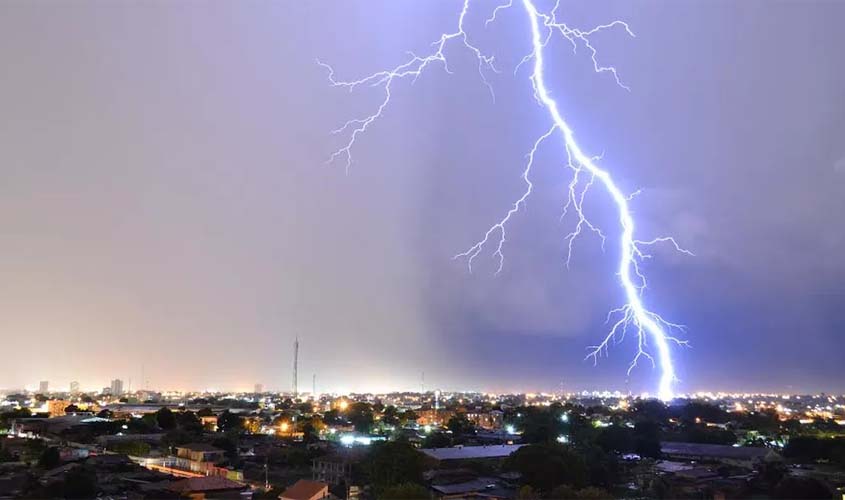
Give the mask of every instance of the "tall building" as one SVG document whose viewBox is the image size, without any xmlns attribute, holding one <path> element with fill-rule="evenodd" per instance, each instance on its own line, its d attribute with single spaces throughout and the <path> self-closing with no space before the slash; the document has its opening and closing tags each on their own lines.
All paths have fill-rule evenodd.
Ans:
<svg viewBox="0 0 845 500">
<path fill-rule="evenodd" d="M 49 382 L 45 380 L 46 381 L 40 381 L 39 386 L 39 393 L 45 394 L 48 393 L 49 389 Z"/>
<path fill-rule="evenodd" d="M 257 383 L 254 386 L 254 393 L 259 394 L 263 393 L 263 384 Z"/>
<path fill-rule="evenodd" d="M 119 396 L 123 394 L 123 381 L 119 379 L 115 379 L 111 381 L 110 392 L 112 396 Z"/>
<path fill-rule="evenodd" d="M 70 382 L 70 393 L 73 395 L 78 394 L 80 391 L 80 386 L 78 381 L 74 381 Z"/>
</svg>

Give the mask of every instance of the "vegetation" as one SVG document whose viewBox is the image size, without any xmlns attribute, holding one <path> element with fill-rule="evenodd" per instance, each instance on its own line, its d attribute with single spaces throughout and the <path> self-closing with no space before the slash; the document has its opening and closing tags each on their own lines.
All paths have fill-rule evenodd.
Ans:
<svg viewBox="0 0 845 500">
<path fill-rule="evenodd" d="M 58 466 L 61 462 L 60 454 L 58 448 L 54 447 L 47 447 L 43 452 L 40 457 L 38 461 L 38 466 L 45 469 L 50 469 Z"/>
<path fill-rule="evenodd" d="M 150 453 L 151 449 L 150 445 L 146 443 L 138 441 L 133 441 L 127 442 L 116 443 L 110 447 L 110 451 L 123 454 L 134 456 L 142 457 L 146 456 Z"/>
<path fill-rule="evenodd" d="M 819 460 L 826 460 L 837 463 L 841 465 L 845 465 L 845 437 L 831 438 L 822 438 L 807 436 L 799 436 L 789 440 L 784 450 L 784 456 L 802 462 L 813 462 Z"/>
<path fill-rule="evenodd" d="M 419 484 L 413 483 L 402 483 L 397 485 L 385 488 L 378 498 L 386 500 L 429 500 L 431 496 L 427 488 Z"/>
<path fill-rule="evenodd" d="M 514 471 L 520 473 L 525 483 L 540 492 L 548 492 L 560 485 L 572 486 L 578 488 L 586 486 L 588 479 L 588 471 L 585 458 L 566 445 L 546 443 L 525 446 L 520 448 L 507 459 L 504 466 L 505 470 Z"/>
<path fill-rule="evenodd" d="M 378 442 L 373 444 L 370 451 L 363 464 L 363 474 L 371 485 L 379 498 L 385 497 L 385 491 L 395 486 L 409 483 L 421 484 L 427 461 L 425 457 L 409 444 L 400 441 L 392 442 Z"/>
<path fill-rule="evenodd" d="M 371 432 L 374 422 L 374 415 L 372 407 L 367 403 L 359 402 L 351 405 L 350 406 L 347 411 L 347 417 L 354 427 L 357 432 L 364 434 L 368 434 Z"/>
</svg>

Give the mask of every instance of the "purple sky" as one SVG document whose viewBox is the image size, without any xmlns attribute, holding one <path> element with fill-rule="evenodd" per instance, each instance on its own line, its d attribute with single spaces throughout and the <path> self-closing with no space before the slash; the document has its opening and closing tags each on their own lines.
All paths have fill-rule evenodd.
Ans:
<svg viewBox="0 0 845 500">
<path fill-rule="evenodd" d="M 408 50 L 423 53 L 442 31 L 453 29 L 460 2 L 198 2 L 10 1 L 0 7 L 0 257 L 0 388 L 31 387 L 46 378 L 56 390 L 75 380 L 97 389 L 116 376 L 140 388 L 142 367 L 149 387 L 290 389 L 292 341 L 299 334 L 302 389 L 316 372 L 318 390 L 417 389 L 424 370 L 428 387 L 495 390 L 516 389 L 652 389 L 657 373 L 644 365 L 627 380 L 624 372 L 635 348 L 628 340 L 595 367 L 583 360 L 585 348 L 603 336 L 605 312 L 621 303 L 611 244 L 604 255 L 594 237 L 580 239 L 569 271 L 562 264 L 571 220 L 558 221 L 569 177 L 554 143 L 540 152 L 534 178 L 537 190 L 509 232 L 504 272 L 494 278 L 495 261 L 484 253 L 472 274 L 451 256 L 473 244 L 520 193 L 523 157 L 550 122 L 533 100 L 527 72 L 512 73 L 530 45 L 524 11 L 512 8 L 485 30 L 483 22 L 495 3 L 473 2 L 467 23 L 475 43 L 496 56 L 501 73 L 490 77 L 498 98 L 492 102 L 468 53 L 451 50 L 452 75 L 435 68 L 416 82 L 398 84 L 385 117 L 360 139 L 350 173 L 323 163 L 342 138 L 328 133 L 344 121 L 370 111 L 382 96 L 377 88 L 351 93 L 330 87 L 317 58 L 333 64 L 340 78 L 354 79 L 403 61 Z M 548 48 L 550 86 L 587 152 L 596 153 L 626 191 L 643 190 L 632 206 L 646 235 L 671 234 L 698 256 L 691 258 L 660 250 L 646 268 L 652 283 L 644 298 L 651 308 L 687 326 L 691 349 L 677 351 L 681 390 L 718 389 L 843 391 L 845 311 L 845 44 L 845 3 L 833 1 L 667 1 L 564 2 L 560 16 L 581 28 L 623 18 L 638 37 L 610 31 L 594 38 L 603 61 L 616 65 L 631 93 L 593 72 L 588 56 L 559 41 Z M 595 189 L 584 207 L 611 234 L 614 227 L 604 194 Z"/>
</svg>

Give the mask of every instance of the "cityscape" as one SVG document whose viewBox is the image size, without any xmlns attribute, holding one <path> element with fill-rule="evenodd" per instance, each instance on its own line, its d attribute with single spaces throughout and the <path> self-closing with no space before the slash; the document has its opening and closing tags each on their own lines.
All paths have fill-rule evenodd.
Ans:
<svg viewBox="0 0 845 500">
<path fill-rule="evenodd" d="M 845 79 L 845 0 L 437 0 L 0 0 L 0 343 L 0 499 L 485 500 L 845 500 Z"/>
<path fill-rule="evenodd" d="M 15 498 L 277 498 L 293 500 L 323 498 L 586 498 L 832 498 L 845 492 L 845 395 L 817 395 L 700 393 L 681 396 L 669 402 L 617 392 L 500 394 L 429 391 L 379 394 L 320 394 L 293 390 L 283 393 L 265 392 L 259 383 L 251 393 L 124 391 L 123 380 L 116 379 L 100 391 L 84 392 L 73 382 L 67 390 L 53 389 L 43 380 L 38 391 L 5 391 L 0 407 L 1 457 L 0 495 Z"/>
</svg>

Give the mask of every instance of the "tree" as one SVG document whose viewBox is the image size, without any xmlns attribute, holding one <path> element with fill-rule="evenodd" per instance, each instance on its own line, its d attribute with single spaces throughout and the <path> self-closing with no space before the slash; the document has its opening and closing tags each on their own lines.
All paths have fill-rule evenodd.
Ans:
<svg viewBox="0 0 845 500">
<path fill-rule="evenodd" d="M 474 433 L 475 429 L 474 425 L 467 419 L 466 415 L 462 413 L 458 413 L 449 419 L 446 427 L 456 435 L 470 434 Z"/>
<path fill-rule="evenodd" d="M 165 407 L 163 407 L 156 412 L 155 411 L 156 422 L 159 427 L 164 430 L 173 430 L 176 426 L 176 418 L 171 410 Z"/>
<path fill-rule="evenodd" d="M 143 457 L 148 455 L 151 449 L 149 444 L 139 441 L 133 441 L 129 442 L 120 442 L 116 443 L 110 447 L 113 452 L 139 457 Z"/>
<path fill-rule="evenodd" d="M 603 489 L 594 487 L 588 487 L 581 490 L 577 493 L 577 499 L 590 500 L 613 500 L 614 496 L 607 491 Z"/>
<path fill-rule="evenodd" d="M 74 499 L 80 499 L 95 498 L 97 491 L 97 480 L 95 472 L 84 467 L 76 467 L 67 473 L 63 482 L 59 483 L 61 490 L 56 496 L 61 498 Z"/>
<path fill-rule="evenodd" d="M 683 441 L 687 442 L 707 444 L 733 444 L 737 442 L 737 437 L 731 430 L 717 429 L 711 429 L 699 424 L 690 424 L 685 427 Z"/>
<path fill-rule="evenodd" d="M 613 425 L 602 429 L 596 440 L 596 444 L 601 447 L 604 451 L 613 451 L 621 453 L 628 453 L 634 450 L 634 431 L 624 426 Z"/>
<path fill-rule="evenodd" d="M 357 402 L 350 406 L 347 413 L 349 421 L 351 422 L 357 432 L 364 434 L 370 434 L 374 421 L 374 417 L 372 408 L 368 403 L 362 402 Z"/>
<path fill-rule="evenodd" d="M 67 414 L 72 414 L 76 413 L 80 411 L 79 407 L 74 404 L 71 404 L 64 408 L 64 413 Z"/>
<path fill-rule="evenodd" d="M 826 500 L 830 500 L 833 494 L 825 484 L 817 479 L 809 477 L 786 477 L 778 483 L 773 492 L 775 498 L 785 499 Z"/>
<path fill-rule="evenodd" d="M 586 463 L 588 484 L 594 486 L 611 487 L 619 481 L 619 466 L 615 456 L 604 451 L 599 446 L 584 446 L 579 449 L 581 456 Z"/>
<path fill-rule="evenodd" d="M 217 423 L 218 429 L 223 432 L 233 432 L 238 433 L 243 431 L 243 419 L 238 415 L 230 412 L 227 410 L 219 414 Z"/>
<path fill-rule="evenodd" d="M 630 412 L 639 420 L 652 421 L 650 422 L 662 423 L 667 421 L 669 417 L 669 411 L 665 404 L 657 400 L 652 399 L 648 400 L 639 400 L 635 402 Z"/>
<path fill-rule="evenodd" d="M 215 447 L 224 450 L 224 456 L 232 462 L 238 461 L 238 440 L 234 435 L 230 434 L 216 439 L 211 444 Z"/>
<path fill-rule="evenodd" d="M 328 425 L 339 425 L 345 422 L 345 419 L 341 415 L 339 411 L 335 409 L 327 411 L 323 413 L 323 421 Z"/>
<path fill-rule="evenodd" d="M 0 428 L 8 428 L 10 425 L 12 420 L 19 418 L 24 418 L 31 417 L 32 413 L 28 408 L 20 408 L 9 411 L 0 414 Z"/>
<path fill-rule="evenodd" d="M 530 443 L 548 443 L 555 442 L 557 438 L 565 433 L 565 425 L 561 418 L 554 412 L 547 408 L 531 406 L 520 408 L 517 417 L 517 423 L 523 432 L 522 436 L 524 441 Z"/>
<path fill-rule="evenodd" d="M 587 482 L 588 471 L 584 459 L 570 448 L 566 446 L 554 443 L 548 443 L 523 446 L 506 459 L 504 466 L 506 470 L 520 472 L 525 483 L 538 490 L 547 492 L 562 484 L 578 487 L 584 486 Z"/>
<path fill-rule="evenodd" d="M 452 439 L 446 434 L 442 432 L 433 432 L 428 435 L 424 438 L 422 445 L 425 448 L 443 448 L 452 446 Z"/>
<path fill-rule="evenodd" d="M 307 443 L 311 443 L 319 441 L 321 431 L 323 431 L 326 427 L 321 418 L 317 415 L 314 415 L 309 418 L 300 419 L 297 423 L 298 427 L 303 434 L 303 440 Z"/>
<path fill-rule="evenodd" d="M 679 410 L 678 415 L 681 421 L 689 423 L 695 422 L 699 419 L 704 422 L 719 423 L 726 423 L 729 419 L 727 412 L 715 405 L 699 401 L 690 401 Z"/>
<path fill-rule="evenodd" d="M 388 488 L 403 483 L 420 483 L 426 464 L 425 456 L 408 443 L 400 442 L 379 442 L 373 444 L 364 462 L 364 469 L 378 496 Z"/>
<path fill-rule="evenodd" d="M 378 498 L 386 500 L 428 500 L 432 497 L 429 492 L 424 486 L 414 483 L 407 482 L 386 488 Z"/>
<path fill-rule="evenodd" d="M 191 411 L 183 411 L 174 414 L 176 427 L 188 433 L 193 434 L 199 437 L 203 431 L 203 427 L 202 423 L 195 413 Z"/>
<path fill-rule="evenodd" d="M 399 425 L 400 421 L 399 414 L 397 409 L 394 405 L 389 405 L 384 409 L 381 420 L 385 425 L 389 425 L 394 426 Z"/>
<path fill-rule="evenodd" d="M 9 462 L 16 461 L 17 457 L 14 455 L 8 450 L 4 448 L 0 448 L 0 463 L 5 462 Z"/>
<path fill-rule="evenodd" d="M 577 490 L 567 485 L 559 485 L 550 491 L 545 497 L 550 500 L 566 500 L 577 499 L 578 494 Z"/>
<path fill-rule="evenodd" d="M 125 422 L 127 428 L 130 433 L 137 433 L 139 434 L 157 432 L 159 429 L 156 419 L 156 415 L 151 413 L 152 414 L 146 414 L 139 418 L 130 417 Z"/>
<path fill-rule="evenodd" d="M 206 407 L 199 410 L 196 415 L 199 417 L 209 417 L 214 415 L 213 411 L 210 408 Z"/>
<path fill-rule="evenodd" d="M 408 409 L 400 414 L 400 421 L 402 425 L 406 425 L 409 423 L 415 423 L 419 419 L 419 415 L 415 411 Z"/>
<path fill-rule="evenodd" d="M 38 463 L 39 467 L 46 469 L 51 469 L 58 466 L 61 462 L 60 454 L 58 448 L 54 447 L 47 447 L 43 452 L 39 458 Z"/>
<path fill-rule="evenodd" d="M 634 451 L 642 457 L 657 458 L 661 458 L 660 431 L 659 423 L 652 421 L 642 421 L 635 424 L 634 431 Z"/>
<path fill-rule="evenodd" d="M 787 467 L 781 459 L 764 459 L 764 461 L 759 465 L 757 469 L 761 478 L 771 485 L 776 485 L 785 477 L 788 472 Z"/>
<path fill-rule="evenodd" d="M 523 485 L 517 492 L 516 496 L 517 500 L 538 500 L 539 496 L 536 493 L 533 487 L 529 485 Z"/>
</svg>

